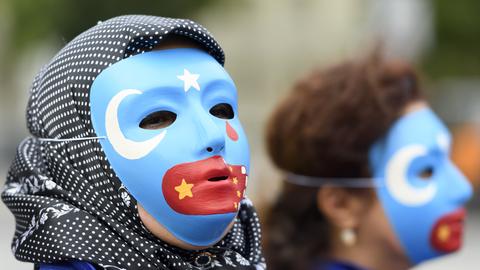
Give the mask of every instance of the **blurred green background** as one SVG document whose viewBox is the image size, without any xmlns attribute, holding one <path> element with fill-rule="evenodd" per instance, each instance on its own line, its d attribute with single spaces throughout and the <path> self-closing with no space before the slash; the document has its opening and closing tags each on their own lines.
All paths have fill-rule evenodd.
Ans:
<svg viewBox="0 0 480 270">
<path fill-rule="evenodd" d="M 453 156 L 461 168 L 478 188 L 480 177 L 480 35 L 480 1 L 472 0 L 449 1 L 445 0 L 255 0 L 222 1 L 218 0 L 135 1 L 105 0 L 101 1 L 29 0 L 0 0 L 0 127 L 0 173 L 4 176 L 13 157 L 17 144 L 27 135 L 24 116 L 29 87 L 34 75 L 61 47 L 78 34 L 100 21 L 122 14 L 145 14 L 193 19 L 207 27 L 215 36 L 226 52 L 226 67 L 236 82 L 239 90 L 241 117 L 252 148 L 252 168 L 249 195 L 260 209 L 267 207 L 278 191 L 278 175 L 265 154 L 263 139 L 264 125 L 267 117 L 277 102 L 299 76 L 315 66 L 324 66 L 351 57 L 361 56 L 380 40 L 385 46 L 385 53 L 391 57 L 400 57 L 413 63 L 421 70 L 432 107 L 446 120 L 455 135 Z M 480 225 L 478 199 L 470 205 L 473 215 L 467 229 L 467 246 L 461 253 L 426 264 L 418 269 L 450 269 L 455 266 L 464 269 L 478 268 Z M 0 257 L 5 269 L 31 269 L 30 265 L 15 261 L 9 250 L 9 244 L 14 228 L 12 215 L 1 205 Z"/>
</svg>

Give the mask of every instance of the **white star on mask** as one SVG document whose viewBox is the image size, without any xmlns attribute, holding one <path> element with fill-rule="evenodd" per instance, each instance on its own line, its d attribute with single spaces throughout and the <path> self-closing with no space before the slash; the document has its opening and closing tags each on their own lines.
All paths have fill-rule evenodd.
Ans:
<svg viewBox="0 0 480 270">
<path fill-rule="evenodd" d="M 187 69 L 184 69 L 184 73 L 183 75 L 179 75 L 176 77 L 184 82 L 184 91 L 186 92 L 192 87 L 199 91 L 200 91 L 200 87 L 197 81 L 200 75 L 198 74 L 194 74 L 190 73 Z"/>
</svg>

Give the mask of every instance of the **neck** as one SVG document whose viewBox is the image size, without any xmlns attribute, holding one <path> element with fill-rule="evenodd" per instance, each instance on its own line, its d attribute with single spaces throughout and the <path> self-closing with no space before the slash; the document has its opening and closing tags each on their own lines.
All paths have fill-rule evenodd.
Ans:
<svg viewBox="0 0 480 270">
<path fill-rule="evenodd" d="M 405 270 L 410 269 L 411 265 L 406 257 L 391 251 L 383 245 L 374 244 L 368 239 L 360 239 L 352 246 L 347 246 L 339 241 L 333 241 L 331 250 L 328 255 L 332 259 L 347 262 L 369 270 L 382 270 L 386 269 L 393 270 Z"/>
</svg>

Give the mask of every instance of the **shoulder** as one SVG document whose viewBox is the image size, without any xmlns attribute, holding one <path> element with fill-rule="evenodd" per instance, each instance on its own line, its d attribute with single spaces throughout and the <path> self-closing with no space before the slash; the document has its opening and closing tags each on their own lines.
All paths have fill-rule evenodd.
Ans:
<svg viewBox="0 0 480 270">
<path fill-rule="evenodd" d="M 76 261 L 74 262 L 57 263 L 51 264 L 47 264 L 41 263 L 37 269 L 42 270 L 98 270 L 100 269 L 96 268 L 91 264 L 87 262 L 80 261 Z"/>
</svg>

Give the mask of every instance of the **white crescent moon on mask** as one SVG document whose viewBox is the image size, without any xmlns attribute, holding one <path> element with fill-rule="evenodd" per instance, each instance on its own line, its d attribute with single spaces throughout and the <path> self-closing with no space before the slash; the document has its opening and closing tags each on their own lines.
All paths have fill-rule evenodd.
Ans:
<svg viewBox="0 0 480 270">
<path fill-rule="evenodd" d="M 166 130 L 152 138 L 145 141 L 138 142 L 126 138 L 120 128 L 118 120 L 118 108 L 123 99 L 132 94 L 142 94 L 141 90 L 133 89 L 125 89 L 116 94 L 109 102 L 106 111 L 105 122 L 106 134 L 115 151 L 123 157 L 127 159 L 139 159 L 149 154 L 162 140 L 166 134 Z"/>
<path fill-rule="evenodd" d="M 434 182 L 430 182 L 427 186 L 421 188 L 412 186 L 409 182 L 407 175 L 408 167 L 415 158 L 425 155 L 427 151 L 426 147 L 422 145 L 412 145 L 398 150 L 387 164 L 386 171 L 386 186 L 389 192 L 395 200 L 404 205 L 413 207 L 425 204 L 431 201 L 435 195 L 437 188 L 436 184 Z"/>
</svg>

